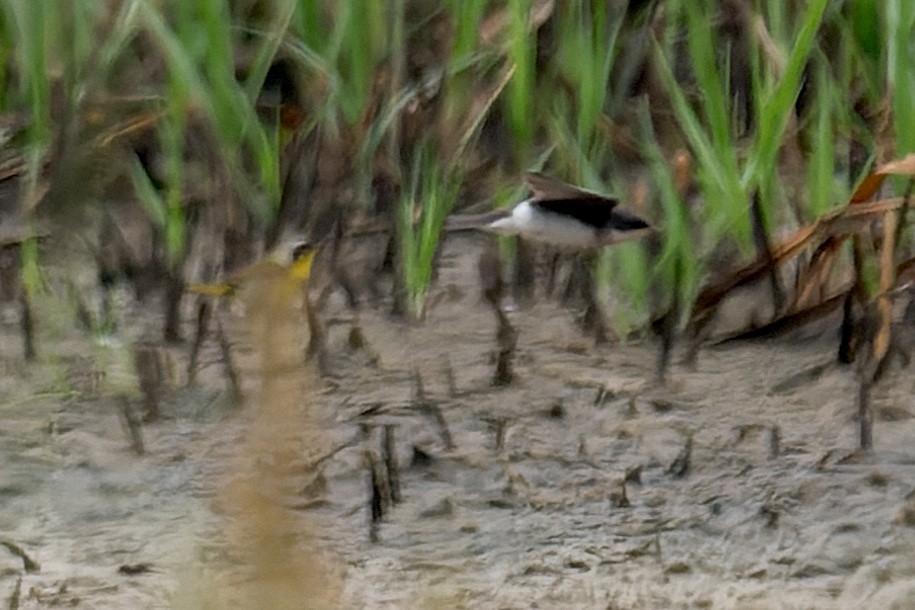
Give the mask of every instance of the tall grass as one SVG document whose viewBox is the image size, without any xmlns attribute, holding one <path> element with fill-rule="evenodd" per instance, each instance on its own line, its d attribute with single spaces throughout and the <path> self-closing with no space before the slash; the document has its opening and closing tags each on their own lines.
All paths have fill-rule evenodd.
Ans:
<svg viewBox="0 0 915 610">
<path fill-rule="evenodd" d="M 536 73 L 535 67 L 536 55 L 536 33 L 530 28 L 531 18 L 532 0 L 509 0 L 508 8 L 509 16 L 509 56 L 514 66 L 514 75 L 507 88 L 505 99 L 505 112 L 514 141 L 512 149 L 519 164 L 524 165 L 525 157 L 529 155 L 533 144 L 536 127 L 535 111 L 536 105 L 535 93 Z"/>
<path fill-rule="evenodd" d="M 625 192 L 632 179 L 624 173 L 612 136 L 633 125 L 634 91 L 651 93 L 652 124 L 638 127 L 637 145 L 654 193 L 656 216 L 671 248 L 686 260 L 690 282 L 700 283 L 708 254 L 723 243 L 737 244 L 740 256 L 750 256 L 752 242 L 747 193 L 760 190 L 767 228 L 811 220 L 843 200 L 854 177 L 845 156 L 854 142 L 872 149 L 888 147 L 874 132 L 885 93 L 893 110 L 889 133 L 897 155 L 915 149 L 915 76 L 912 72 L 915 8 L 904 0 L 875 3 L 862 0 L 752 3 L 737 35 L 719 30 L 721 4 L 713 0 L 674 0 L 637 12 L 624 2 L 448 1 L 435 11 L 420 13 L 404 2 L 275 0 L 248 14 L 249 5 L 218 0 L 189 3 L 54 3 L 13 0 L 0 4 L 0 109 L 29 115 L 27 134 L 13 144 L 28 161 L 27 200 L 41 198 L 40 174 L 67 116 L 85 112 L 86 101 L 105 94 L 143 95 L 147 105 L 162 111 L 153 135 L 162 151 L 163 185 L 127 164 L 138 197 L 161 232 L 170 263 L 180 265 L 187 240 L 187 187 L 192 178 L 187 132 L 202 125 L 238 196 L 261 226 L 273 223 L 281 197 L 281 160 L 288 133 L 256 110 L 257 99 L 270 64 L 281 55 L 300 68 L 306 132 L 318 126 L 357 162 L 351 185 L 360 204 L 372 202 L 371 180 L 383 163 L 402 188 L 404 207 L 432 201 L 442 209 L 418 211 L 419 226 L 435 232 L 443 209 L 450 209 L 468 166 L 491 159 L 503 160 L 497 174 L 542 167 L 593 188 Z M 669 157 L 685 142 L 695 160 L 701 203 L 686 224 L 670 190 Z M 644 302 L 647 258 L 636 244 L 606 254 L 605 265 L 618 270 L 606 280 L 621 287 L 633 303 Z M 422 74 L 406 72 L 418 33 L 428 26 L 430 17 L 447 19 L 447 52 Z M 421 149 L 401 140 L 405 114 L 422 105 L 435 106 Z M 732 64 L 747 61 L 751 116 L 744 134 L 731 77 Z M 403 259 L 424 265 L 433 241 L 398 234 Z M 145 81 L 123 76 L 144 67 L 138 60 L 138 40 L 164 69 Z M 474 139 L 494 102 L 500 119 L 487 126 L 499 151 L 486 150 Z M 511 74 L 505 89 L 489 100 L 496 74 Z M 786 167 L 784 155 L 799 140 L 801 161 Z M 65 115 L 57 113 L 55 87 L 62 85 Z M 699 225 L 701 239 L 689 243 L 687 225 Z M 668 112 L 674 119 L 662 133 L 656 122 Z M 507 185 L 493 190 L 494 201 L 513 189 Z M 405 232 L 403 209 L 395 223 Z M 802 86 L 804 110 L 796 112 Z"/>
<path fill-rule="evenodd" d="M 422 319 L 425 315 L 427 298 L 434 268 L 434 260 L 438 251 L 440 235 L 446 218 L 455 203 L 459 186 L 456 176 L 437 164 L 434 149 L 427 143 L 415 154 L 409 176 L 409 188 L 402 194 L 398 208 L 397 229 L 399 244 L 400 271 L 402 275 L 408 311 L 415 319 Z"/>
<path fill-rule="evenodd" d="M 915 151 L 915 112 L 911 109 L 915 108 L 915 74 L 911 68 L 915 59 L 915 47 L 912 42 L 915 31 L 915 4 L 901 0 L 890 0 L 883 4 L 885 12 L 884 20 L 887 36 L 887 80 L 892 97 L 893 117 L 898 148 L 897 155 L 901 156 L 905 153 Z"/>
</svg>

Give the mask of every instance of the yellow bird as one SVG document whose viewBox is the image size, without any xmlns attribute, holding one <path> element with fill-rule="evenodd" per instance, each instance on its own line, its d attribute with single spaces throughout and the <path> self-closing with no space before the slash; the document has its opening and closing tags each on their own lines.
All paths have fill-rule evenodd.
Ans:
<svg viewBox="0 0 915 610">
<path fill-rule="evenodd" d="M 231 274 L 221 282 L 191 284 L 186 288 L 191 292 L 218 297 L 231 295 L 241 288 L 249 289 L 256 288 L 258 292 L 265 291 L 277 296 L 291 294 L 307 284 L 318 248 L 308 243 L 298 242 L 291 247 L 279 248 L 269 256 Z"/>
<path fill-rule="evenodd" d="M 301 308 L 304 304 L 308 333 L 308 352 L 319 349 L 323 336 L 321 324 L 306 292 L 317 247 L 299 242 L 278 247 L 272 254 L 227 276 L 222 282 L 194 284 L 187 287 L 188 291 L 216 297 L 238 296 L 243 304 L 252 344 L 261 355 L 263 373 L 268 376 L 300 365 L 303 354 L 301 346 L 305 340 L 300 322 Z"/>
</svg>

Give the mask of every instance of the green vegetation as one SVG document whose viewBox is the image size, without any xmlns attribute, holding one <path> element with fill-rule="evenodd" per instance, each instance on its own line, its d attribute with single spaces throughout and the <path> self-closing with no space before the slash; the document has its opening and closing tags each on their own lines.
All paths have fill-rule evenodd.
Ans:
<svg viewBox="0 0 915 610">
<path fill-rule="evenodd" d="M 4 168 L 17 165 L 24 209 L 54 216 L 63 191 L 69 205 L 105 207 L 114 199 L 141 207 L 157 234 L 164 265 L 179 275 L 193 237 L 192 217 L 210 216 L 209 230 L 270 235 L 279 221 L 302 225 L 305 219 L 283 216 L 289 166 L 315 161 L 341 164 L 340 177 L 325 185 L 342 220 L 379 214 L 396 240 L 398 271 L 410 313 L 422 316 L 446 214 L 483 199 L 502 206 L 524 169 L 543 168 L 557 177 L 621 195 L 648 193 L 637 205 L 663 229 L 660 254 L 631 243 L 601 255 L 597 281 L 613 293 L 614 315 L 626 325 L 644 324 L 653 285 L 677 291 L 686 308 L 709 273 L 709 257 L 724 250 L 737 262 L 753 255 L 749 193 L 760 192 L 765 227 L 771 233 L 805 224 L 844 202 L 868 165 L 915 151 L 915 5 L 907 0 L 790 2 L 674 0 L 660 2 L 507 0 L 352 2 L 314 0 L 47 2 L 8 0 L 0 8 L 0 105 Z M 694 170 L 679 178 L 672 161 L 677 151 L 687 151 Z M 36 277 L 37 248 L 26 248 L 28 276 Z M 379 205 L 381 187 L 393 192 L 393 208 Z M 241 215 L 249 219 L 242 228 L 228 225 Z M 104 188 L 121 176 L 120 191 Z M 693 182 L 699 198 L 686 202 Z"/>
</svg>

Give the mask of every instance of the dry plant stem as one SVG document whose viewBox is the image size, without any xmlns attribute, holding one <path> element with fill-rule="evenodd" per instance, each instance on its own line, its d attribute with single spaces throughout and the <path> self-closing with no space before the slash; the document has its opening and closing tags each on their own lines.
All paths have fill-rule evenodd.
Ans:
<svg viewBox="0 0 915 610">
<path fill-rule="evenodd" d="M 390 497 L 392 504 L 398 504 L 401 500 L 401 493 L 399 469 L 399 465 L 396 454 L 395 432 L 396 424 L 385 424 L 383 428 L 382 448 L 382 457 L 385 467 L 387 478 Z"/>
<path fill-rule="evenodd" d="M 626 482 L 625 477 L 617 482 L 616 489 L 610 493 L 610 500 L 612 508 L 629 508 L 631 505 L 627 495 Z"/>
<path fill-rule="evenodd" d="M 34 317 L 29 296 L 26 289 L 22 287 L 19 294 L 20 314 L 20 329 L 22 334 L 23 348 L 23 354 L 26 361 L 32 362 L 36 359 L 37 355 L 35 344 L 34 327 Z"/>
<path fill-rule="evenodd" d="M 68 290 L 69 298 L 75 306 L 75 311 L 76 321 L 81 330 L 90 333 L 94 331 L 96 324 L 86 302 L 81 293 L 73 282 L 68 283 Z"/>
<path fill-rule="evenodd" d="M 217 307 L 214 311 L 214 316 L 217 328 L 217 336 L 231 399 L 236 404 L 240 404 L 243 397 L 239 376 L 231 350 L 231 345 L 223 325 L 220 312 Z"/>
<path fill-rule="evenodd" d="M 506 315 L 498 304 L 494 304 L 494 309 L 497 316 L 498 324 L 496 336 L 497 350 L 496 366 L 492 384 L 496 386 L 505 386 L 511 384 L 514 378 L 512 363 L 514 358 L 518 337 L 518 333 L 510 323 Z"/>
<path fill-rule="evenodd" d="M 505 286 L 501 274 L 501 262 L 498 251 L 493 244 L 483 252 L 478 262 L 478 268 L 484 300 L 490 305 L 497 319 L 496 339 L 497 349 L 497 355 L 496 366 L 492 383 L 497 386 L 509 385 L 513 379 L 512 362 L 517 341 L 517 332 L 511 325 L 501 306 Z M 518 240 L 519 245 L 523 244 L 523 240 Z"/>
<path fill-rule="evenodd" d="M 136 413 L 125 396 L 119 397 L 119 408 L 131 443 L 131 447 L 138 456 L 145 455 L 145 447 L 143 439 L 143 421 Z"/>
<path fill-rule="evenodd" d="M 878 321 L 878 327 L 872 343 L 871 350 L 861 368 L 858 401 L 859 439 L 859 448 L 864 451 L 870 451 L 873 447 L 873 415 L 869 401 L 871 390 L 876 381 L 892 342 L 892 287 L 895 281 L 895 251 L 898 217 L 896 211 L 889 211 L 885 214 L 883 226 L 883 241 L 880 254 L 880 274 L 879 285 L 880 291 L 876 305 Z"/>
<path fill-rule="evenodd" d="M 888 352 L 891 339 L 892 309 L 892 288 L 895 281 L 895 240 L 898 217 L 896 212 L 891 211 L 885 215 L 883 227 L 883 241 L 880 258 L 880 277 L 879 282 L 880 294 L 878 298 L 877 308 L 879 319 L 879 331 L 874 341 L 873 350 L 873 361 L 877 368 Z"/>
<path fill-rule="evenodd" d="M 444 364 L 444 372 L 448 389 L 449 398 L 454 398 L 458 395 L 458 391 L 453 369 L 450 360 L 446 358 Z"/>
<path fill-rule="evenodd" d="M 855 333 L 854 306 L 854 290 L 849 290 L 845 295 L 843 302 L 843 314 L 840 332 L 840 341 L 837 356 L 838 362 L 845 364 L 849 364 L 854 361 L 855 351 L 854 337 Z"/>
<path fill-rule="evenodd" d="M 177 273 L 171 272 L 167 274 L 165 290 L 165 311 L 163 333 L 163 338 L 165 342 L 173 344 L 182 342 L 181 329 L 181 303 L 185 290 L 185 284 L 182 277 Z"/>
<path fill-rule="evenodd" d="M 9 610 L 18 610 L 20 602 L 22 579 L 20 575 L 17 579 L 12 592 L 10 598 L 8 606 Z"/>
<path fill-rule="evenodd" d="M 774 460 L 778 458 L 780 454 L 781 436 L 780 427 L 777 425 L 772 425 L 769 429 L 769 459 Z"/>
<path fill-rule="evenodd" d="M 322 321 L 305 288 L 303 297 L 306 316 L 309 329 L 309 341 L 306 350 L 306 359 L 316 361 L 319 373 L 325 376 L 328 372 L 328 368 L 326 344 L 326 331 Z"/>
<path fill-rule="evenodd" d="M 117 320 L 112 301 L 111 288 L 103 286 L 101 290 L 101 324 L 110 331 L 114 331 L 117 330 Z"/>
<path fill-rule="evenodd" d="M 191 385 L 196 381 L 196 377 L 199 359 L 199 353 L 206 336 L 212 311 L 212 307 L 209 297 L 201 296 L 198 300 L 194 339 L 192 343 L 189 358 L 187 369 L 187 385 Z"/>
<path fill-rule="evenodd" d="M 676 478 L 681 478 L 685 476 L 689 470 L 691 462 L 692 442 L 692 437 L 688 436 L 683 447 L 678 455 L 669 466 L 667 470 L 667 473 Z"/>
<path fill-rule="evenodd" d="M 0 539 L 0 545 L 6 548 L 9 552 L 23 560 L 23 567 L 26 573 L 35 573 L 40 571 L 40 565 L 27 554 L 21 546 L 9 540 Z"/>
<path fill-rule="evenodd" d="M 660 322 L 660 339 L 658 357 L 656 368 L 656 374 L 658 381 L 662 384 L 666 382 L 671 356 L 673 350 L 675 339 L 675 332 L 678 316 L 679 307 L 678 302 L 679 299 L 675 297 L 670 309 L 663 317 Z M 695 356 L 695 352 L 691 352 L 691 358 L 688 362 L 694 362 Z"/>
<path fill-rule="evenodd" d="M 659 382 L 663 384 L 666 380 L 672 354 L 674 347 L 680 315 L 680 277 L 682 273 L 682 262 L 678 257 L 676 265 L 677 269 L 674 283 L 672 287 L 672 293 L 670 305 L 667 312 L 661 317 L 659 330 L 660 342 L 656 373 Z M 698 351 L 698 341 L 696 345 Z M 694 362 L 695 355 L 692 356 Z"/>
<path fill-rule="evenodd" d="M 414 407 L 426 415 L 431 418 L 437 429 L 440 437 L 446 449 L 450 451 L 455 449 L 455 445 L 446 421 L 438 405 L 435 403 L 426 399 L 422 379 L 418 370 L 414 371 Z"/>
<path fill-rule="evenodd" d="M 521 304 L 526 306 L 532 303 L 535 295 L 536 263 L 535 247 L 523 239 L 518 238 L 516 242 L 516 249 L 513 279 L 515 299 Z"/>
<path fill-rule="evenodd" d="M 446 421 L 438 405 L 432 402 L 424 402 L 419 405 L 422 412 L 426 413 L 434 422 L 439 432 L 439 435 L 446 449 L 449 451 L 455 450 L 455 445 Z"/>
<path fill-rule="evenodd" d="M 378 532 L 379 524 L 384 515 L 384 496 L 382 478 L 379 466 L 372 451 L 367 448 L 364 453 L 364 458 L 368 474 L 368 503 L 369 525 L 369 538 L 371 542 L 375 543 L 379 541 Z"/>
<path fill-rule="evenodd" d="M 584 267 L 583 290 L 586 306 L 582 321 L 582 325 L 585 331 L 593 333 L 596 344 L 603 344 L 608 342 L 609 333 L 598 301 L 598 290 L 593 271 L 596 264 L 596 254 L 589 254 L 583 258 L 582 265 Z"/>
<path fill-rule="evenodd" d="M 418 369 L 414 369 L 414 374 L 413 401 L 418 404 L 425 402 L 426 398 L 425 394 L 424 385 L 421 375 Z"/>
<path fill-rule="evenodd" d="M 162 365 L 155 347 L 148 345 L 139 344 L 134 346 L 133 354 L 134 364 L 138 378 L 140 389 L 143 395 L 144 407 L 143 420 L 147 422 L 155 421 L 160 418 L 159 403 L 163 378 Z"/>
<path fill-rule="evenodd" d="M 910 178 L 900 211 L 889 211 L 884 215 L 882 248 L 880 254 L 880 278 L 879 283 L 880 293 L 877 300 L 878 328 L 868 359 L 862 367 L 858 401 L 859 437 L 859 448 L 867 452 L 873 448 L 873 415 L 869 402 L 871 389 L 876 382 L 892 343 L 893 288 L 896 278 L 896 247 L 904 225 L 904 215 L 908 208 L 914 182 Z"/>
<path fill-rule="evenodd" d="M 496 417 L 492 423 L 494 430 L 495 441 L 494 443 L 496 452 L 501 452 L 504 448 L 504 444 L 506 432 L 508 425 L 508 419 L 504 417 Z"/>
<path fill-rule="evenodd" d="M 765 262 L 768 270 L 773 302 L 773 318 L 777 318 L 783 308 L 785 301 L 784 292 L 779 281 L 778 275 L 777 264 L 773 256 L 769 238 L 765 229 L 759 191 L 755 191 L 751 200 L 751 213 L 753 235 L 759 259 Z"/>
<path fill-rule="evenodd" d="M 872 413 L 869 403 L 870 393 L 873 383 L 866 379 L 861 379 L 859 386 L 858 399 L 858 414 L 857 414 L 859 426 L 859 448 L 864 451 L 870 451 L 873 446 L 873 428 Z"/>
</svg>

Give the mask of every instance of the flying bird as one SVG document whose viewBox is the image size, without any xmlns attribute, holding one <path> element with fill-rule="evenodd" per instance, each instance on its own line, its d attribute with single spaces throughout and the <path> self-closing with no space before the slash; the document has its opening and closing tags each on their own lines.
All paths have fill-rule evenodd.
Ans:
<svg viewBox="0 0 915 610">
<path fill-rule="evenodd" d="M 503 209 L 477 215 L 456 215 L 449 218 L 446 225 L 449 230 L 480 229 L 504 235 L 513 235 L 569 249 L 589 249 L 648 236 L 655 230 L 647 221 L 630 211 L 620 208 L 617 199 L 574 186 L 539 173 L 527 172 L 524 180 L 532 192 L 531 196 L 510 209 Z"/>
<path fill-rule="evenodd" d="M 643 237 L 652 233 L 653 229 L 648 222 L 632 212 L 620 208 L 616 199 L 574 186 L 538 173 L 528 172 L 524 180 L 533 193 L 529 198 L 517 204 L 510 213 L 483 226 L 485 230 L 507 235 L 516 235 L 558 246 L 581 249 L 597 247 Z"/>
</svg>

